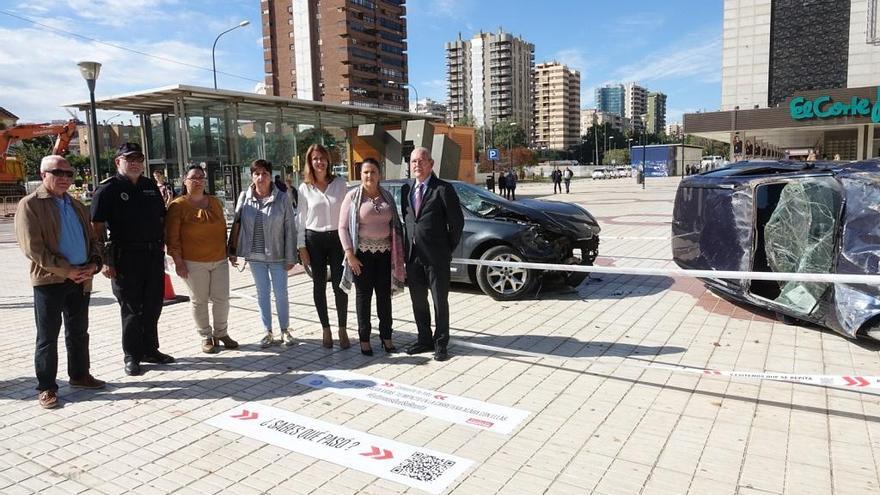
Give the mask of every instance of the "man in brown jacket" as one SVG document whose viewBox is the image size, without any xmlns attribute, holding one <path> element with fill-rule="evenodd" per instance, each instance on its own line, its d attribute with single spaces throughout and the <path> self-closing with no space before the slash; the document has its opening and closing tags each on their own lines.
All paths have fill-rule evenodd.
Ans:
<svg viewBox="0 0 880 495">
<path fill-rule="evenodd" d="M 34 307 L 37 330 L 35 361 L 40 406 L 48 409 L 58 406 L 56 375 L 58 366 L 57 345 L 63 314 L 68 361 L 69 384 L 73 388 L 102 389 L 106 383 L 94 378 L 89 372 L 89 358 L 88 311 L 93 276 L 101 270 L 102 264 L 97 239 L 89 225 L 89 209 L 66 193 L 73 181 L 74 170 L 62 156 L 50 155 L 42 159 L 40 170 L 42 185 L 33 193 L 23 198 L 18 205 L 14 220 L 16 234 L 20 248 L 31 261 L 30 271 L 34 294 Z"/>
</svg>

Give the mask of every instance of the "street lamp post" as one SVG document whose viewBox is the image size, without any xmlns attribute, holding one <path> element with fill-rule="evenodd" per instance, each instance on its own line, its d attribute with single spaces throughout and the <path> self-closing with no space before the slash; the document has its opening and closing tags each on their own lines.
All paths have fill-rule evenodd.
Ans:
<svg viewBox="0 0 880 495">
<path fill-rule="evenodd" d="M 516 122 L 508 122 L 508 150 L 510 158 L 510 165 L 512 172 L 514 168 L 514 159 L 512 149 L 512 131 L 513 133 L 512 127 L 516 125 Z"/>
<path fill-rule="evenodd" d="M 245 27 L 251 23 L 247 20 L 242 20 L 239 24 L 220 33 L 215 39 L 212 48 L 212 64 L 213 76 L 214 90 L 218 89 L 217 82 L 215 51 L 217 43 L 222 36 L 227 33 L 241 27 Z"/>
<path fill-rule="evenodd" d="M 92 184 L 93 191 L 97 189 L 98 183 L 98 155 L 100 151 L 98 139 L 98 131 L 96 115 L 95 90 L 96 81 L 99 75 L 101 67 L 101 63 L 90 61 L 82 61 L 77 64 L 83 77 L 86 81 L 89 89 L 90 97 L 90 110 L 89 114 L 90 128 L 90 164 Z"/>
</svg>

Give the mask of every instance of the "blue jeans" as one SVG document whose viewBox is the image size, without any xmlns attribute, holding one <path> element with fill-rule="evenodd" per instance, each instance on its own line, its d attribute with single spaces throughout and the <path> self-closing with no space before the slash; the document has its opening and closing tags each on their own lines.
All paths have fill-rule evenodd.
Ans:
<svg viewBox="0 0 880 495">
<path fill-rule="evenodd" d="M 270 299 L 270 286 L 274 295 L 279 324 L 282 330 L 287 330 L 289 326 L 288 281 L 287 272 L 285 268 L 285 262 L 270 262 L 248 261 L 256 285 L 258 305 L 263 326 L 266 331 L 272 331 L 272 317 Z"/>
</svg>

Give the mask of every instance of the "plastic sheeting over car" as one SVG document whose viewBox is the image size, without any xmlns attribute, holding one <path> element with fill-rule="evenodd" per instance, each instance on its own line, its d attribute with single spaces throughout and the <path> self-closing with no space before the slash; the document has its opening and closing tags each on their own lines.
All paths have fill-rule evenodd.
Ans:
<svg viewBox="0 0 880 495">
<path fill-rule="evenodd" d="M 827 273 L 833 269 L 835 239 L 841 204 L 840 184 L 831 177 L 817 177 L 788 183 L 782 190 L 778 203 L 765 227 L 765 250 L 768 263 L 774 272 Z M 809 314 L 831 284 L 824 283 L 786 282 L 781 284 L 781 294 L 774 300 L 801 314 Z"/>
<path fill-rule="evenodd" d="M 730 269 L 783 272 L 859 274 L 880 274 L 880 160 L 871 160 L 842 166 L 838 163 L 799 164 L 794 162 L 743 162 L 727 168 L 683 179 L 679 187 L 673 215 L 672 238 L 674 261 L 684 269 Z M 778 282 L 778 287 L 746 280 L 741 283 L 704 278 L 708 286 L 731 297 L 775 312 L 818 324 L 852 338 L 865 332 L 880 340 L 880 287 L 870 285 L 792 282 Z"/>
</svg>

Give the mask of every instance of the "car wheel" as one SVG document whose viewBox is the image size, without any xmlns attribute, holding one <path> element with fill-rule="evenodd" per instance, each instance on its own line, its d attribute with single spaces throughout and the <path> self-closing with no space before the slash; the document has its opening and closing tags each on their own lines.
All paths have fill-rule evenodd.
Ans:
<svg viewBox="0 0 880 495">
<path fill-rule="evenodd" d="M 536 271 L 527 269 L 489 266 L 478 266 L 476 273 L 476 279 L 481 290 L 486 294 L 496 300 L 508 301 L 521 298 L 533 288 L 537 276 Z M 524 258 L 518 251 L 508 246 L 496 246 L 484 252 L 480 259 L 490 261 L 523 262 Z"/>
</svg>

